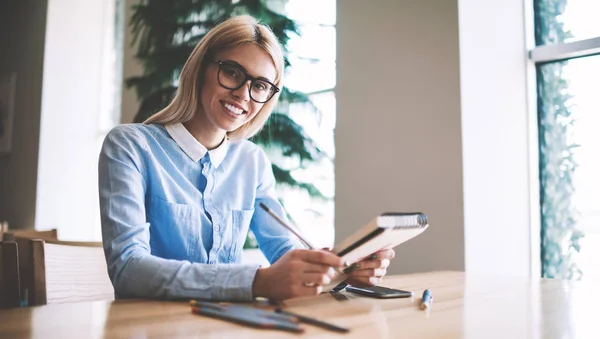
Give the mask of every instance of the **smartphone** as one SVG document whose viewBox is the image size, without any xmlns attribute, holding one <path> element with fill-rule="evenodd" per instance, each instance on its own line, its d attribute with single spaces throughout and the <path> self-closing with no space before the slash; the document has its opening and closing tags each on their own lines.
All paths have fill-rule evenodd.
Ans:
<svg viewBox="0 0 600 339">
<path fill-rule="evenodd" d="M 409 298 L 413 296 L 413 294 L 411 291 L 407 291 L 389 288 L 381 286 L 376 286 L 363 288 L 351 286 L 347 286 L 345 289 L 346 291 L 370 297 L 383 299 L 388 298 Z"/>
</svg>

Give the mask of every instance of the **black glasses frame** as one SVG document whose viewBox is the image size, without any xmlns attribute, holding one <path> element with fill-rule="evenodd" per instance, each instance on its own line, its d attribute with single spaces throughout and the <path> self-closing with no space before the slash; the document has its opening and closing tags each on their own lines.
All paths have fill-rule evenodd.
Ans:
<svg viewBox="0 0 600 339">
<path fill-rule="evenodd" d="M 258 103 L 265 103 L 272 99 L 275 94 L 281 90 L 277 86 L 269 81 L 262 78 L 261 79 L 250 76 L 243 68 L 236 64 L 221 60 L 213 61 L 219 65 L 217 77 L 218 82 L 221 87 L 231 90 L 236 90 L 244 86 L 249 80 L 251 81 L 250 85 L 248 89 L 250 98 L 254 101 Z M 222 84 L 220 80 L 220 75 L 223 65 L 233 66 L 239 68 L 245 77 L 238 87 L 229 87 Z M 272 86 L 272 90 L 267 100 L 263 101 L 256 100 L 252 95 L 252 85 L 257 81 L 266 82 Z"/>
</svg>

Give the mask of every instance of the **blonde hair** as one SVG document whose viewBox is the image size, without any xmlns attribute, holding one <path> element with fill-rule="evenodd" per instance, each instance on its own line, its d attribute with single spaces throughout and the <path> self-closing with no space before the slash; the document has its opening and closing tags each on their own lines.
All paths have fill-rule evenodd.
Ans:
<svg viewBox="0 0 600 339">
<path fill-rule="evenodd" d="M 175 96 L 168 106 L 145 120 L 145 124 L 157 123 L 165 125 L 175 123 L 181 123 L 191 120 L 201 109 L 200 93 L 205 70 L 210 58 L 220 51 L 240 46 L 244 44 L 253 43 L 265 50 L 272 57 L 276 70 L 275 85 L 281 88 L 283 78 L 284 64 L 282 48 L 273 32 L 266 26 L 260 23 L 253 17 L 246 15 L 241 15 L 229 19 L 214 27 L 201 39 L 188 58 L 180 74 L 179 86 Z M 243 139 L 252 137 L 262 128 L 277 102 L 280 92 L 278 92 L 263 106 L 253 119 L 233 131 L 227 133 L 229 139 Z"/>
</svg>

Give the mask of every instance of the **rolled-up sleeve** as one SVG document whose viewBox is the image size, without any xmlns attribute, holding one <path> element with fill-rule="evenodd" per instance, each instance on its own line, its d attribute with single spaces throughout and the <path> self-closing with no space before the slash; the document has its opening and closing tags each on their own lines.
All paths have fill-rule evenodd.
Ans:
<svg viewBox="0 0 600 339">
<path fill-rule="evenodd" d="M 225 264 L 204 264 L 181 260 L 170 260 L 151 255 L 149 223 L 146 218 L 146 173 L 144 153 L 149 151 L 144 147 L 144 142 L 134 128 L 123 125 L 111 130 L 105 139 L 100 153 L 98 166 L 99 180 L 99 194 L 102 230 L 102 235 L 109 275 L 114 287 L 116 298 L 135 297 L 175 299 L 192 298 L 237 301 L 252 301 L 252 286 L 258 265 Z"/>
</svg>

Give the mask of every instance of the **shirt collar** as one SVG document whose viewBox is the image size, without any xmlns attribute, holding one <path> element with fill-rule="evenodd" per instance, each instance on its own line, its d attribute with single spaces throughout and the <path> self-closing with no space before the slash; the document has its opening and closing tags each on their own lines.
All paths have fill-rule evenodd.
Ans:
<svg viewBox="0 0 600 339">
<path fill-rule="evenodd" d="M 228 140 L 226 136 L 222 143 L 216 148 L 212 150 L 209 150 L 197 140 L 194 137 L 181 122 L 173 124 L 166 125 L 165 128 L 171 137 L 180 147 L 194 162 L 198 162 L 208 151 L 211 163 L 216 167 L 219 167 L 227 154 L 228 144 Z"/>
</svg>

